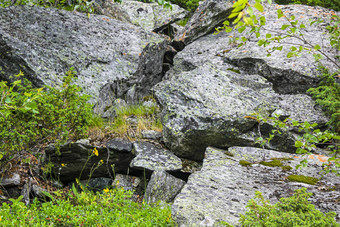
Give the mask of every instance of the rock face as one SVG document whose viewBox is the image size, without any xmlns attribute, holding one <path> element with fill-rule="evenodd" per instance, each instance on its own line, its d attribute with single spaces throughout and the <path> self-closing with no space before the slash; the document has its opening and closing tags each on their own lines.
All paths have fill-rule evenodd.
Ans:
<svg viewBox="0 0 340 227">
<path fill-rule="evenodd" d="M 181 157 L 193 158 L 197 160 L 203 160 L 204 149 L 208 146 L 224 148 L 232 146 L 254 146 L 254 138 L 258 137 L 256 122 L 245 118 L 256 112 L 267 116 L 276 113 L 280 113 L 295 120 L 315 122 L 322 126 L 328 121 L 309 96 L 304 93 L 308 87 L 315 86 L 319 80 L 313 67 L 317 65 L 316 61 L 309 58 L 307 53 L 293 60 L 286 57 L 286 51 L 278 52 L 267 58 L 265 51 L 254 44 L 241 48 L 236 48 L 235 44 L 230 42 L 230 34 L 221 33 L 217 35 L 210 34 L 200 38 L 188 45 L 174 57 L 174 66 L 166 75 L 167 80 L 162 81 L 154 87 L 155 94 L 163 109 L 162 116 L 164 141 L 173 152 Z M 295 152 L 293 134 L 288 134 L 273 143 L 270 148 L 286 152 Z M 324 27 L 315 25 L 305 31 L 308 37 L 313 36 L 313 40 L 322 43 L 321 32 L 315 34 L 314 30 L 324 31 Z M 268 26 L 272 24 L 283 24 L 280 20 L 274 21 L 274 10 L 268 10 L 265 15 L 270 22 Z M 303 6 L 297 7 L 308 17 L 308 12 L 314 8 Z M 285 50 L 289 45 L 283 44 Z M 288 6 L 289 12 L 294 12 Z M 335 54 L 330 51 L 330 55 Z"/>
<path fill-rule="evenodd" d="M 105 4 L 109 4 L 114 8 L 120 8 L 124 12 L 130 22 L 135 25 L 142 27 L 144 30 L 157 32 L 162 30 L 166 27 L 179 20 L 183 19 L 186 15 L 187 11 L 183 9 L 176 5 L 171 5 L 171 8 L 165 8 L 157 3 L 147 3 L 131 0 L 127 0 L 120 3 L 106 3 L 110 1 L 105 1 L 104 0 Z M 114 17 L 116 15 L 111 15 Z M 108 14 L 104 14 L 108 16 Z"/>
<path fill-rule="evenodd" d="M 145 196 L 146 201 L 149 203 L 155 203 L 159 201 L 168 202 L 166 203 L 172 202 L 176 195 L 178 194 L 185 184 L 185 181 L 184 181 L 180 179 L 176 178 L 165 171 L 163 170 L 157 170 L 153 172 L 153 173 L 146 189 Z"/>
<path fill-rule="evenodd" d="M 17 74 L 21 70 L 36 86 L 61 84 L 64 73 L 73 66 L 77 72 L 77 84 L 84 88 L 84 92 L 93 96 L 93 101 L 99 97 L 99 103 L 96 109 L 97 113 L 102 113 L 106 107 L 111 105 L 112 99 L 123 96 L 134 84 L 136 96 L 144 92 L 162 79 L 163 58 L 167 45 L 167 41 L 156 34 L 147 32 L 133 25 L 112 19 L 104 16 L 96 15 L 89 16 L 80 13 L 39 7 L 17 6 L 18 7 L 0 8 L 0 80 L 9 80 L 9 76 Z"/>
<path fill-rule="evenodd" d="M 180 170 L 182 167 L 182 161 L 172 153 L 169 151 L 161 148 L 157 148 L 157 147 L 150 143 L 144 142 L 135 142 L 133 151 L 136 156 L 130 163 L 130 168 L 143 169 L 150 171 L 160 170 L 173 171 Z"/>
<path fill-rule="evenodd" d="M 226 151 L 209 147 L 206 151 L 203 166 L 201 170 L 191 175 L 188 182 L 176 198 L 172 207 L 172 214 L 175 221 L 181 226 L 188 226 L 192 225 L 203 226 L 211 226 L 216 225 L 220 221 L 225 221 L 233 225 L 238 223 L 239 215 L 245 212 L 245 207 L 249 199 L 253 198 L 256 190 L 262 192 L 265 198 L 275 204 L 282 197 L 286 197 L 291 196 L 295 189 L 306 187 L 308 192 L 312 192 L 311 202 L 321 211 L 340 211 L 340 205 L 336 202 L 340 195 L 340 179 L 334 175 L 330 174 L 325 175 L 316 185 L 311 185 L 304 183 L 294 182 L 287 180 L 288 175 L 296 174 L 320 178 L 319 170 L 322 170 L 322 162 L 325 156 L 316 156 L 308 160 L 309 164 L 307 168 L 295 170 L 296 165 L 303 159 L 299 157 L 287 161 L 290 155 L 274 151 L 248 147 L 234 147 L 230 148 Z M 282 164 L 291 166 L 293 170 L 285 171 L 280 167 L 270 167 L 259 164 L 262 160 L 270 161 L 276 158 L 282 159 Z M 252 166 L 246 167 L 239 164 L 240 159 L 254 163 Z M 337 216 L 338 222 L 340 217 L 338 213 Z"/>
</svg>

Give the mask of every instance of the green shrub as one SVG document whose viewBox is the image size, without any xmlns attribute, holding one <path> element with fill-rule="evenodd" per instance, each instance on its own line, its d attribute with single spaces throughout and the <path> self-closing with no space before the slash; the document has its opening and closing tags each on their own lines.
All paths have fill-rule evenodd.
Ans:
<svg viewBox="0 0 340 227">
<path fill-rule="evenodd" d="M 310 88 L 308 91 L 313 97 L 317 104 L 321 106 L 327 115 L 331 116 L 331 119 L 328 124 L 334 128 L 334 131 L 340 132 L 340 84 L 336 82 L 335 77 L 338 74 L 331 75 L 327 69 L 321 66 L 322 73 L 321 74 L 321 82 L 318 87 L 314 88 Z"/>
<path fill-rule="evenodd" d="M 92 109 L 92 105 L 87 102 L 90 96 L 80 94 L 81 88 L 71 83 L 75 71 L 70 70 L 64 78 L 64 82 L 61 88 L 46 86 L 42 88 L 33 88 L 31 83 L 25 79 L 21 79 L 22 73 L 17 75 L 18 79 L 9 85 L 4 81 L 0 81 L 0 153 L 2 156 L 14 154 L 27 149 L 37 144 L 49 143 L 53 142 L 59 144 L 65 142 L 69 139 L 78 139 L 86 136 L 88 128 L 92 123 L 93 119 Z"/>
<path fill-rule="evenodd" d="M 70 192 L 67 198 L 55 198 L 47 194 L 52 200 L 49 202 L 41 203 L 36 200 L 29 206 L 20 201 L 22 197 L 16 199 L 11 199 L 12 205 L 4 203 L 0 207 L 0 225 L 3 226 L 174 226 L 171 216 L 171 211 L 169 205 L 151 205 L 144 203 L 136 203 L 131 200 L 132 192 L 121 188 L 110 190 L 105 188 L 103 194 L 95 193 L 87 191 L 78 192 L 74 189 Z"/>
<path fill-rule="evenodd" d="M 173 3 L 178 5 L 187 10 L 191 12 L 194 12 L 197 8 L 199 4 L 199 1 L 202 1 L 200 0 L 169 0 Z"/>
<path fill-rule="evenodd" d="M 315 208 L 308 200 L 312 193 L 307 193 L 305 188 L 295 190 L 295 194 L 291 197 L 287 198 L 281 198 L 279 202 L 273 205 L 266 201 L 260 192 L 256 191 L 255 199 L 250 200 L 247 205 L 248 210 L 246 211 L 245 215 L 241 215 L 240 221 L 242 226 L 270 226 L 274 227 L 276 226 L 281 227 L 316 226 L 325 227 L 323 226 L 331 227 L 340 226 L 335 220 L 336 212 L 331 212 L 324 214 Z M 256 200 L 257 198 L 262 205 L 258 204 Z"/>
</svg>

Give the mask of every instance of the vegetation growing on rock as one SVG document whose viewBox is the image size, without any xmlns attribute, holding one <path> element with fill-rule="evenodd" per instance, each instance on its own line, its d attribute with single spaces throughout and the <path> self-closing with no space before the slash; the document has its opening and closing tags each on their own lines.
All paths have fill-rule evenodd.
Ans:
<svg viewBox="0 0 340 227">
<path fill-rule="evenodd" d="M 287 198 L 281 198 L 279 202 L 272 206 L 262 195 L 262 193 L 257 191 L 255 195 L 255 199 L 250 200 L 247 205 L 247 211 L 245 215 L 241 215 L 240 222 L 242 226 L 284 226 L 288 227 L 295 226 L 321 226 L 319 227 L 327 226 L 331 227 L 340 226 L 335 220 L 336 212 L 331 212 L 324 214 L 315 208 L 308 200 L 312 193 L 308 193 L 306 188 L 295 190 L 295 194 L 291 197 Z"/>
<path fill-rule="evenodd" d="M 279 160 L 271 160 L 273 161 L 265 162 L 263 161 L 259 163 L 262 165 L 272 167 L 279 167 L 283 166 L 282 162 Z"/>
<path fill-rule="evenodd" d="M 314 185 L 320 180 L 318 179 L 313 177 L 301 175 L 289 175 L 287 178 L 288 180 L 298 182 L 304 183 L 312 185 Z"/>
<path fill-rule="evenodd" d="M 248 167 L 252 166 L 252 163 L 244 160 L 240 160 L 239 163 L 241 165 L 246 167 L 250 166 Z"/>
</svg>

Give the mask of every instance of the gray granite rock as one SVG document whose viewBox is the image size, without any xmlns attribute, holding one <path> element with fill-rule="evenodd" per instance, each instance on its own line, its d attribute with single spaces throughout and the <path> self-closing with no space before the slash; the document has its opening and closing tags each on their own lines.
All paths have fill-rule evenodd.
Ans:
<svg viewBox="0 0 340 227">
<path fill-rule="evenodd" d="M 231 50 L 235 53 L 240 50 L 229 42 L 229 34 L 221 33 L 217 35 L 210 34 L 200 38 L 188 45 L 174 57 L 174 67 L 168 71 L 163 81 L 157 84 L 154 88 L 156 98 L 159 102 L 162 110 L 163 138 L 168 148 L 178 156 L 199 160 L 203 159 L 204 150 L 208 146 L 222 147 L 239 146 L 255 146 L 255 138 L 258 137 L 256 122 L 243 118 L 257 112 L 265 116 L 270 116 L 277 110 L 293 120 L 314 122 L 324 126 L 328 119 L 316 105 L 314 101 L 306 94 L 301 94 L 307 87 L 317 83 L 316 74 L 310 75 L 302 68 L 297 66 L 296 63 L 305 59 L 290 61 L 290 71 L 280 67 L 278 59 L 276 64 L 278 77 L 283 80 L 275 82 L 271 77 L 272 70 L 261 73 L 254 71 L 252 65 L 238 65 L 229 60 L 234 56 L 228 55 Z M 276 144 L 268 148 L 274 149 L 286 152 L 295 152 L 294 145 L 295 134 L 291 132 L 276 139 Z M 317 63 L 309 62 L 308 67 L 314 67 Z M 253 56 L 254 60 L 261 59 L 263 55 L 257 55 L 260 57 Z M 285 58 L 285 53 L 283 52 L 277 58 Z M 300 86 L 299 80 L 307 82 Z M 247 48 L 251 50 L 255 44 Z M 312 82 L 305 78 L 313 78 Z M 293 78 L 292 70 L 296 71 Z M 281 91 L 286 88 L 286 92 Z M 267 131 L 271 130 L 270 126 Z"/>
<path fill-rule="evenodd" d="M 152 130 L 144 130 L 140 133 L 142 134 L 142 138 L 145 139 L 159 140 L 162 136 L 162 132 L 160 132 Z"/>
<path fill-rule="evenodd" d="M 138 177 L 125 175 L 121 174 L 117 174 L 112 184 L 115 187 L 122 187 L 126 190 L 135 191 L 139 188 L 142 187 L 142 180 Z"/>
<path fill-rule="evenodd" d="M 54 86 L 61 85 L 64 74 L 73 66 L 77 72 L 77 79 L 75 83 L 83 88 L 83 92 L 93 96 L 92 101 L 98 101 L 95 111 L 101 115 L 106 108 L 111 106 L 115 98 L 122 97 L 132 86 L 136 86 L 136 96 L 143 96 L 152 85 L 160 81 L 162 77 L 163 59 L 168 41 L 156 34 L 145 31 L 136 26 L 99 15 L 89 15 L 50 8 L 22 6 L 0 8 L 0 80 L 10 80 L 9 76 L 17 74 L 19 70 L 23 71 L 26 77 L 32 81 L 35 86 L 41 86 L 45 84 Z"/>
<path fill-rule="evenodd" d="M 19 174 L 15 173 L 12 174 L 8 176 L 6 175 L 1 175 L 0 178 L 0 186 L 5 187 L 11 187 L 20 185 L 21 181 L 21 178 Z"/>
<path fill-rule="evenodd" d="M 182 30 L 178 32 L 174 39 L 174 46 L 179 50 L 183 49 L 185 45 L 187 45 L 191 43 L 195 40 L 205 35 L 215 31 L 215 28 L 219 26 L 226 20 L 228 20 L 228 17 L 232 11 L 233 1 L 229 0 L 204 0 L 199 6 L 193 15 Z"/>
<path fill-rule="evenodd" d="M 167 203 L 172 202 L 175 197 L 181 190 L 185 184 L 185 181 L 184 181 L 173 176 L 163 170 L 158 170 L 154 171 L 149 182 L 145 192 L 145 200 L 149 203 L 155 203 L 159 201 L 165 202 Z"/>
<path fill-rule="evenodd" d="M 336 202 L 340 195 L 340 178 L 332 174 L 325 174 L 318 183 L 314 185 L 290 181 L 286 178 L 290 175 L 295 174 L 320 178 L 323 161 L 327 158 L 324 156 L 318 156 L 308 157 L 309 162 L 308 167 L 297 170 L 295 168 L 303 158 L 296 155 L 291 155 L 271 150 L 247 147 L 232 147 L 227 150 L 222 150 L 210 147 L 208 147 L 206 151 L 202 170 L 192 174 L 180 194 L 176 197 L 172 206 L 172 215 L 175 221 L 181 226 L 189 226 L 193 225 L 202 226 L 216 226 L 219 221 L 225 221 L 233 225 L 237 225 L 240 214 L 245 213 L 247 202 L 254 197 L 255 190 L 263 193 L 265 199 L 269 199 L 271 203 L 275 203 L 282 197 L 290 197 L 296 188 L 306 187 L 308 191 L 314 193 L 310 200 L 321 212 L 337 211 L 337 220 L 340 221 L 340 205 Z M 292 166 L 292 170 L 286 171 L 279 167 L 270 167 L 262 165 L 258 162 L 265 160 L 270 161 L 276 158 L 282 159 L 282 164 Z M 239 160 L 253 162 L 252 166 L 247 167 L 240 165 Z"/>
<path fill-rule="evenodd" d="M 115 150 L 120 152 L 124 152 L 129 153 L 132 151 L 132 145 L 134 145 L 130 141 L 119 138 L 115 138 L 107 142 L 106 146 L 110 149 Z"/>
<path fill-rule="evenodd" d="M 171 152 L 162 148 L 159 148 L 152 144 L 147 142 L 134 142 L 133 144 L 134 148 L 133 151 L 136 156 L 131 162 L 130 165 L 131 168 L 141 169 L 145 169 L 150 171 L 161 170 L 171 171 L 180 170 L 182 167 L 182 161 L 176 156 Z"/>
</svg>

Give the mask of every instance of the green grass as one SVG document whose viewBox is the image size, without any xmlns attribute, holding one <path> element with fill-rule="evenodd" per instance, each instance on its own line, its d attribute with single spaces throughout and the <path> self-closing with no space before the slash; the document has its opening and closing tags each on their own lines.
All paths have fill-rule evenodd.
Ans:
<svg viewBox="0 0 340 227">
<path fill-rule="evenodd" d="M 139 203 L 131 201 L 132 192 L 122 189 L 105 189 L 103 193 L 95 193 L 87 191 L 78 192 L 73 188 L 66 198 L 56 198 L 50 195 L 51 201 L 42 203 L 36 200 L 28 206 L 19 200 L 23 197 L 16 199 L 11 199 L 12 204 L 3 203 L 0 207 L 0 226 L 176 226 L 171 217 L 171 211 L 169 205 L 151 205 L 144 203 Z"/>
</svg>

